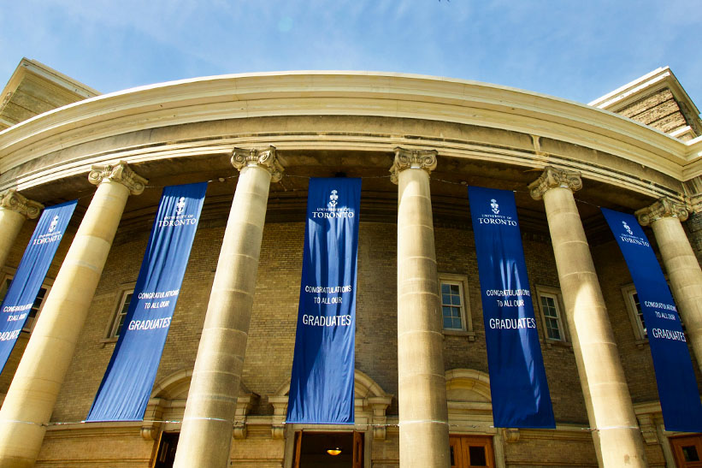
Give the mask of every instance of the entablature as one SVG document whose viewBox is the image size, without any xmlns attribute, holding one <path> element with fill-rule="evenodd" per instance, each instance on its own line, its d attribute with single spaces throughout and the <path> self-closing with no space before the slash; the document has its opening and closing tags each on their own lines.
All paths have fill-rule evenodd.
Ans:
<svg viewBox="0 0 702 468">
<path fill-rule="evenodd" d="M 142 87 L 87 99 L 37 116 L 0 133 L 0 188 L 9 188 L 14 177 L 20 178 L 16 188 L 36 184 L 87 171 L 88 165 L 121 159 L 131 164 L 162 158 L 193 157 L 212 153 L 230 154 L 235 146 L 274 144 L 280 151 L 316 149 L 383 151 L 412 143 L 420 149 L 434 149 L 450 157 L 490 158 L 536 169 L 559 163 L 551 158 L 561 158 L 564 165 L 582 171 L 584 177 L 621 184 L 620 177 L 608 178 L 607 171 L 642 179 L 629 165 L 656 171 L 663 177 L 682 182 L 694 158 L 689 146 L 667 135 L 611 113 L 569 101 L 505 87 L 467 81 L 409 75 L 357 72 L 293 72 L 233 75 L 193 79 Z M 445 138 L 446 130 L 455 126 L 513 133 L 537 142 L 552 141 L 609 156 L 613 160 L 589 173 L 587 169 L 600 161 L 551 153 L 535 146 L 518 147 L 472 138 Z M 362 120 L 393 122 L 396 128 L 406 122 L 425 122 L 431 132 L 386 132 L 385 126 L 357 125 Z M 627 180 L 632 189 L 656 197 L 662 194 L 646 186 L 646 181 Z M 280 126 L 262 131 L 252 127 L 257 121 L 279 117 Z M 333 132 L 326 120 L 342 124 Z M 357 123 L 345 127 L 343 119 Z M 230 129 L 247 128 L 245 132 Z"/>
</svg>

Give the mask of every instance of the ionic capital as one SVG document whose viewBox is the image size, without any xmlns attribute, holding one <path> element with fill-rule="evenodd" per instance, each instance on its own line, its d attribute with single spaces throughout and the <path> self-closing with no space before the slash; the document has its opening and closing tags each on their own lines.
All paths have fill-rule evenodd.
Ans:
<svg viewBox="0 0 702 468">
<path fill-rule="evenodd" d="M 14 211 L 30 219 L 34 219 L 38 217 L 40 212 L 44 207 L 42 204 L 28 199 L 13 189 L 10 189 L 0 194 L 0 207 Z"/>
<path fill-rule="evenodd" d="M 144 191 L 147 180 L 137 174 L 123 161 L 119 161 L 118 163 L 106 165 L 93 165 L 88 176 L 90 183 L 97 185 L 106 180 L 119 183 L 127 187 L 132 195 L 139 195 Z"/>
<path fill-rule="evenodd" d="M 395 158 L 392 167 L 390 168 L 391 180 L 394 184 L 398 183 L 400 172 L 407 169 L 421 169 L 429 173 L 435 169 L 437 165 L 437 156 L 438 152 L 435 150 L 410 150 L 398 147 L 395 150 Z"/>
<path fill-rule="evenodd" d="M 547 166 L 540 177 L 528 186 L 532 198 L 539 201 L 547 191 L 554 188 L 567 188 L 574 192 L 582 188 L 582 181 L 580 173 L 575 171 L 569 171 Z"/>
<path fill-rule="evenodd" d="M 268 171 L 271 175 L 271 182 L 279 182 L 282 178 L 284 168 L 280 162 L 276 154 L 276 147 L 272 146 L 265 150 L 250 149 L 234 148 L 231 159 L 232 165 L 240 171 L 245 167 L 254 166 L 258 166 Z"/>
<path fill-rule="evenodd" d="M 685 204 L 673 200 L 667 197 L 663 197 L 648 207 L 636 211 L 635 214 L 639 222 L 643 226 L 648 225 L 660 219 L 670 217 L 677 218 L 681 221 L 688 220 L 689 212 Z"/>
</svg>

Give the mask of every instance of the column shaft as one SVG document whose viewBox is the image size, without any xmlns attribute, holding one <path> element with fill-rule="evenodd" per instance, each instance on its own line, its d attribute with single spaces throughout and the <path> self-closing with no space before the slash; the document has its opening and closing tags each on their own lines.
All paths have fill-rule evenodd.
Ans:
<svg viewBox="0 0 702 468">
<path fill-rule="evenodd" d="M 433 223 L 428 172 L 419 167 L 402 169 L 397 175 L 399 188 L 398 230 L 398 393 L 400 436 L 400 467 L 445 468 L 450 466 L 448 415 L 443 355 L 442 315 L 438 293 L 438 280 L 436 264 Z"/>
<path fill-rule="evenodd" d="M 25 216 L 13 210 L 2 207 L 0 207 L 0 268 L 4 266 L 11 249 L 12 248 L 25 220 Z"/>
<path fill-rule="evenodd" d="M 211 293 L 190 387 L 174 466 L 181 468 L 203 467 L 222 468 L 229 466 L 229 459 L 236 405 L 246 348 L 258 267 L 271 175 L 267 169 L 255 164 L 246 166 L 241 170 L 226 228 Z"/>
<path fill-rule="evenodd" d="M 100 184 L 78 230 L 46 301 L 39 319 L 30 339 L 0 412 L 0 467 L 24 468 L 33 466 L 40 450 L 46 427 L 71 360 L 89 308 L 130 191 L 123 183 L 104 178 Z M 126 164 L 121 170 L 127 171 Z"/>
<path fill-rule="evenodd" d="M 647 467 L 642 436 L 635 415 L 608 315 L 581 220 L 570 188 L 556 187 L 546 190 L 543 196 L 567 319 L 573 340 L 574 351 L 600 467 Z"/>
<path fill-rule="evenodd" d="M 698 365 L 702 371 L 702 271 L 678 217 L 660 217 L 651 223 L 670 282 L 671 287 L 679 312 L 692 346 Z"/>
</svg>

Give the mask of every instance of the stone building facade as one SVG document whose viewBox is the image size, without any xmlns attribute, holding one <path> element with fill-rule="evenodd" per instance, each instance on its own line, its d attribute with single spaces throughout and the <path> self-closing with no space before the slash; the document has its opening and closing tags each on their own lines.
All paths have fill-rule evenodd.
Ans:
<svg viewBox="0 0 702 468">
<path fill-rule="evenodd" d="M 660 69 L 588 105 L 484 83 L 392 74 L 331 72 L 234 75 L 166 83 L 103 95 L 36 62 L 24 60 L 4 90 L 0 117 L 7 128 L 0 132 L 0 272 L 6 289 L 34 229 L 38 208 L 78 198 L 78 209 L 46 278 L 44 295 L 0 378 L 0 467 L 51 466 L 161 467 L 174 466 L 317 467 L 388 467 L 687 466 L 693 449 L 702 457 L 701 435 L 669 432 L 664 428 L 648 342 L 636 306 L 636 292 L 622 256 L 598 207 L 640 214 L 678 304 L 701 391 L 702 323 L 701 221 L 702 167 L 699 112 L 669 69 Z M 284 424 L 296 328 L 308 179 L 334 176 L 362 177 L 359 244 L 354 427 Z M 470 185 L 514 190 L 542 350 L 557 426 L 555 430 L 494 428 L 476 255 L 466 189 Z M 113 350 L 120 317 L 135 283 L 162 188 L 169 185 L 209 181 L 205 205 L 151 398 L 143 422 L 84 423 Z M 425 301 L 404 299 L 408 277 L 420 279 L 438 305 L 446 293 L 458 297 L 458 321 L 437 322 Z M 343 446 L 342 454 L 332 458 L 323 451 L 331 444 Z M 242 361 L 229 368 L 217 367 L 225 355 Z"/>
</svg>

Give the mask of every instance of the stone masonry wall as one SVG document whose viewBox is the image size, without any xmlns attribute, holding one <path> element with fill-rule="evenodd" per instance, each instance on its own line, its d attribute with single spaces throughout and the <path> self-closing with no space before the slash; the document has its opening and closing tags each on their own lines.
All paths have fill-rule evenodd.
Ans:
<svg viewBox="0 0 702 468">
<path fill-rule="evenodd" d="M 261 398 L 251 415 L 262 416 L 273 414 L 267 398 L 288 382 L 292 363 L 302 258 L 304 223 L 266 223 L 264 233 L 253 314 L 242 383 Z M 114 348 L 114 341 L 105 339 L 122 292 L 136 281 L 148 235 L 144 233 L 117 238 L 109 257 L 52 418 L 54 423 L 70 423 L 64 432 L 49 431 L 41 459 L 57 467 L 62 453 L 74 453 L 81 441 L 78 423 L 86 417 Z M 396 225 L 392 222 L 361 222 L 359 239 L 356 368 L 367 374 L 388 393 L 397 396 Z M 224 229 L 224 220 L 204 223 L 198 231 L 158 373 L 157 382 L 177 372 L 192 369 L 194 362 Z M 557 422 L 585 429 L 589 426 L 571 344 L 546 342 L 535 292 L 535 286 L 559 287 L 551 245 L 547 237 L 529 234 L 524 236 L 524 248 L 536 312 L 543 356 Z M 468 286 L 467 295 L 475 333 L 473 342 L 466 334 L 446 334 L 444 342 L 445 370 L 465 368 L 488 372 L 476 255 L 472 232 L 468 227 L 439 227 L 435 233 L 439 273 L 465 275 Z M 636 346 L 620 288 L 630 280 L 621 255 L 613 242 L 593 248 L 593 253 L 633 400 L 643 402 L 657 399 L 650 354 Z M 585 467 L 591 463 L 594 452 L 588 438 L 566 436 L 548 441 L 542 437 L 533 436 L 505 448 L 508 465 L 511 458 L 527 464 L 543 450 L 570 450 Z M 140 454 L 131 466 L 147 466 L 147 456 L 153 444 L 124 430 L 113 435 L 121 444 L 132 445 Z M 237 458 L 257 457 L 248 452 L 266 444 L 266 432 L 257 429 L 252 439 L 235 440 Z M 373 450 L 385 461 L 395 459 L 394 438 L 386 442 L 374 441 Z M 95 442 L 109 436 L 110 430 L 95 431 Z M 389 417 L 398 414 L 395 399 L 388 411 Z M 68 437 L 71 424 L 76 424 L 76 435 Z M 10 371 L 0 382 L 9 383 Z M 19 261 L 15 251 L 10 263 Z M 280 454 L 277 448 L 275 458 L 279 460 Z"/>
</svg>

